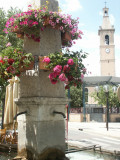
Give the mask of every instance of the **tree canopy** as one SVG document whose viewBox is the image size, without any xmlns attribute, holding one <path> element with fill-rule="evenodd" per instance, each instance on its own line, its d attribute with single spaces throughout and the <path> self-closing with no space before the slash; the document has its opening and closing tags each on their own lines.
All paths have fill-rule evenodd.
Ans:
<svg viewBox="0 0 120 160">
<path fill-rule="evenodd" d="M 0 24 L 1 22 L 0 27 L 0 52 L 7 47 L 6 46 L 6 45 L 9 41 L 13 47 L 18 47 L 22 48 L 23 46 L 23 42 L 22 40 L 17 38 L 15 34 L 11 33 L 6 34 L 4 31 L 5 25 L 7 21 L 7 19 L 8 19 L 13 15 L 17 13 L 23 12 L 19 9 L 15 8 L 13 8 L 12 7 L 6 12 L 5 13 L 4 9 L 0 8 Z"/>
<path fill-rule="evenodd" d="M 106 92 L 105 94 L 104 87 L 102 86 L 99 87 L 99 92 L 98 93 L 96 92 L 92 93 L 91 95 L 94 99 L 97 103 L 98 101 L 98 104 L 105 106 L 106 106 L 106 100 L 107 102 L 106 96 Z M 109 106 L 111 107 L 113 107 L 116 106 L 114 107 L 118 106 L 116 107 L 120 106 L 120 104 L 117 96 L 116 93 L 114 93 L 112 89 L 114 87 L 112 86 L 108 86 L 110 87 L 109 90 Z"/>
</svg>

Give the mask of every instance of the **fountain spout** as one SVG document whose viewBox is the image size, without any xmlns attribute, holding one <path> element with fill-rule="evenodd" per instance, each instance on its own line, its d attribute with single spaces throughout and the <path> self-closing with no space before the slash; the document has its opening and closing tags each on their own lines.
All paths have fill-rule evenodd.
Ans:
<svg viewBox="0 0 120 160">
<path fill-rule="evenodd" d="M 13 119 L 16 120 L 17 116 L 24 114 L 27 114 L 27 110 L 23 112 L 21 112 L 15 115 Z"/>
<path fill-rule="evenodd" d="M 66 116 L 63 112 L 59 112 L 54 110 L 53 113 L 54 114 L 59 114 L 63 116 L 63 118 L 66 118 Z"/>
</svg>

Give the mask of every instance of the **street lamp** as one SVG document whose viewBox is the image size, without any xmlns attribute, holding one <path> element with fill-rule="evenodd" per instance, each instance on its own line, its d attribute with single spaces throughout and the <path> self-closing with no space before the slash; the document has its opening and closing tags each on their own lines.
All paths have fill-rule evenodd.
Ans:
<svg viewBox="0 0 120 160">
<path fill-rule="evenodd" d="M 108 129 L 109 116 L 109 85 L 106 85 L 102 88 L 104 88 L 104 92 L 106 93 L 106 126 L 108 132 L 109 127 Z"/>
</svg>

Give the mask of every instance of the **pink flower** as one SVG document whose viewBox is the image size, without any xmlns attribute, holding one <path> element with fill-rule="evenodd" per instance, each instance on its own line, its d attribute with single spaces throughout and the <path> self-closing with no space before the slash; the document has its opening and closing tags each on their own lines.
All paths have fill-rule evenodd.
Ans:
<svg viewBox="0 0 120 160">
<path fill-rule="evenodd" d="M 28 5 L 28 7 L 32 7 L 32 5 Z"/>
<path fill-rule="evenodd" d="M 84 77 L 84 74 L 81 74 L 81 79 L 85 78 Z"/>
<path fill-rule="evenodd" d="M 31 24 L 35 25 L 38 25 L 38 22 L 36 21 Z"/>
<path fill-rule="evenodd" d="M 62 68 L 62 66 L 60 65 L 58 65 L 54 67 L 53 70 L 56 74 L 57 73 L 58 76 L 61 72 Z"/>
<path fill-rule="evenodd" d="M 73 65 L 74 63 L 73 59 L 69 59 L 67 63 L 69 65 Z"/>
<path fill-rule="evenodd" d="M 57 23 L 52 22 L 51 25 L 52 26 L 54 27 L 56 24 Z"/>
<path fill-rule="evenodd" d="M 66 77 L 64 73 L 62 73 L 61 75 L 60 73 L 59 80 L 62 81 L 66 81 Z"/>
<path fill-rule="evenodd" d="M 8 32 L 6 28 L 3 30 L 7 35 Z"/>
<path fill-rule="evenodd" d="M 83 73 L 86 73 L 86 68 L 83 68 Z"/>
<path fill-rule="evenodd" d="M 8 59 L 7 55 L 6 57 L 5 55 L 3 59 L 5 60 Z"/>
<path fill-rule="evenodd" d="M 43 62 L 46 62 L 48 65 L 50 63 L 50 59 L 51 58 L 47 57 L 43 59 Z"/>
<path fill-rule="evenodd" d="M 52 22 L 52 20 L 49 20 L 49 24 L 53 23 Z"/>
<path fill-rule="evenodd" d="M 63 30 L 63 26 L 60 26 L 60 30 L 62 31 Z"/>
<path fill-rule="evenodd" d="M 56 22 L 59 23 L 59 18 L 58 19 L 57 17 Z"/>
<path fill-rule="evenodd" d="M 6 47 L 12 46 L 11 45 L 11 43 L 9 41 L 6 45 Z"/>
<path fill-rule="evenodd" d="M 65 65 L 63 68 L 64 73 L 68 73 L 70 70 L 70 69 L 69 65 Z"/>
</svg>

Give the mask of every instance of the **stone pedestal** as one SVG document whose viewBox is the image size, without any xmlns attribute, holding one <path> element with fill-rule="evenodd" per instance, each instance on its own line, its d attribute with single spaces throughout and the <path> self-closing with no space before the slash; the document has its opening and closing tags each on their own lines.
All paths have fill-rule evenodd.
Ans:
<svg viewBox="0 0 120 160">
<path fill-rule="evenodd" d="M 37 97 L 33 97 L 31 98 L 21 98 L 17 101 L 16 99 L 16 102 L 19 107 L 19 112 L 27 111 L 27 114 L 18 116 L 18 154 L 23 156 L 29 157 L 30 154 L 37 159 L 44 149 L 49 148 L 58 148 L 64 152 L 65 150 L 65 124 L 64 119 L 62 115 L 54 114 L 53 115 L 53 111 L 59 111 L 63 113 L 65 112 L 65 106 L 67 102 L 64 98 L 57 98 Z"/>
<path fill-rule="evenodd" d="M 37 159 L 42 152 L 47 148 L 58 148 L 64 152 L 65 150 L 65 121 L 63 115 L 53 114 L 53 111 L 64 113 L 65 111 L 65 105 L 67 104 L 67 100 L 65 99 L 65 95 L 64 84 L 61 82 L 56 83 L 58 84 L 52 85 L 48 77 L 50 71 L 44 72 L 43 70 L 39 70 L 39 74 L 35 75 L 27 75 L 24 73 L 20 78 L 20 89 L 19 98 L 15 100 L 19 108 L 19 112 L 27 111 L 27 114 L 23 114 L 18 116 L 18 154 L 26 156 L 27 158 L 31 155 Z M 47 27 L 45 30 L 40 32 L 40 38 L 41 36 L 40 42 L 36 42 L 33 40 L 26 37 L 24 39 L 24 49 L 27 53 L 31 53 L 34 55 L 41 56 L 41 55 L 45 56 L 56 51 L 60 51 L 61 47 L 61 32 L 57 30 Z"/>
</svg>

